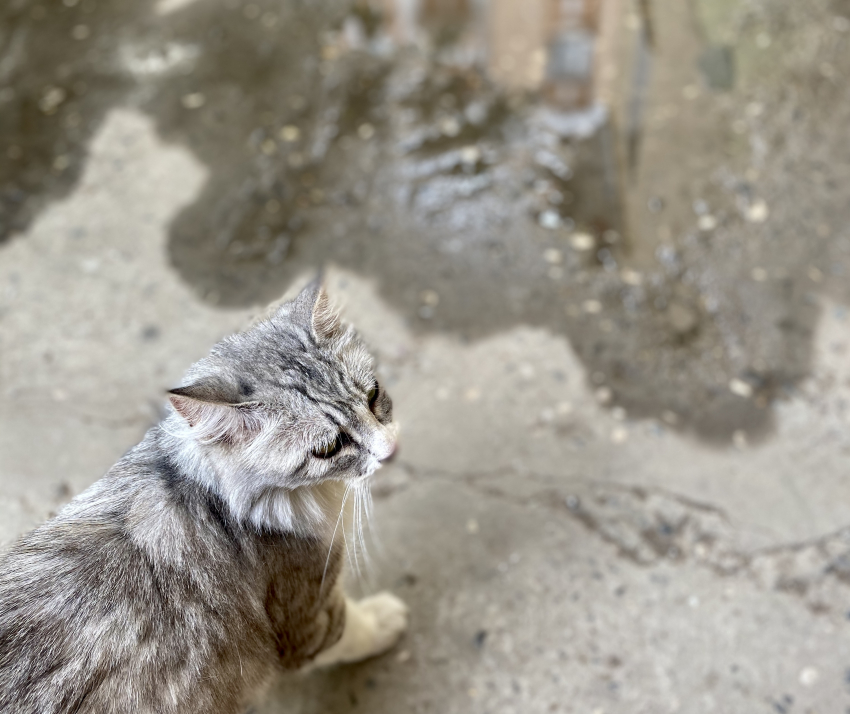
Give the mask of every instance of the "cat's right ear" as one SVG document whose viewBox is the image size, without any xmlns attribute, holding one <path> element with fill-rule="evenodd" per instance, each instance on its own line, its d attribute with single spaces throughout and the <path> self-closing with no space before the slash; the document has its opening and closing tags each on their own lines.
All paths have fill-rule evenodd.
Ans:
<svg viewBox="0 0 850 714">
<path fill-rule="evenodd" d="M 321 271 L 299 294 L 292 302 L 292 313 L 296 320 L 310 329 L 318 341 L 330 340 L 344 333 L 344 327 L 339 316 L 333 308 L 325 290 L 323 273 Z"/>
<path fill-rule="evenodd" d="M 237 402 L 227 388 L 217 382 L 204 381 L 168 391 L 169 400 L 176 412 L 185 419 L 200 440 L 208 442 L 215 441 L 237 441 L 244 440 L 259 432 L 261 425 L 256 402 Z"/>
</svg>

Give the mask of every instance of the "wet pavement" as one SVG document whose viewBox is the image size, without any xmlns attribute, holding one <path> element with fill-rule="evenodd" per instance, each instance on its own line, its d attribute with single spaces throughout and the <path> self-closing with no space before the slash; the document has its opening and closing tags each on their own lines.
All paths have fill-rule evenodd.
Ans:
<svg viewBox="0 0 850 714">
<path fill-rule="evenodd" d="M 708 439 L 728 443 L 736 431 L 755 441 L 771 431 L 770 403 L 787 395 L 807 372 L 815 307 L 809 296 L 823 292 L 844 299 L 842 269 L 849 247 L 843 231 L 848 150 L 841 134 L 848 103 L 837 88 L 847 69 L 846 33 L 827 11 L 814 48 L 793 17 L 808 11 L 792 3 L 738 9 L 725 17 L 706 3 L 654 14 L 648 64 L 651 90 L 640 89 L 647 78 L 630 76 L 645 39 L 639 15 L 625 15 L 617 92 L 610 113 L 584 123 L 602 125 L 590 138 L 580 138 L 532 93 L 502 90 L 480 69 L 410 48 L 393 53 L 366 33 L 378 20 L 360 22 L 361 39 L 352 41 L 351 15 L 331 4 L 202 2 L 162 15 L 151 4 L 72 0 L 65 4 L 14 3 L 6 9 L 0 121 L 2 207 L 0 237 L 25 228 L 40 208 L 73 189 L 86 156 L 86 144 L 111 106 L 133 106 L 154 119 L 162 139 L 188 147 L 211 171 L 203 191 L 169 227 L 171 262 L 202 299 L 220 306 L 245 306 L 272 300 L 305 268 L 330 261 L 377 279 L 387 300 L 406 312 L 414 330 L 450 332 L 474 339 L 520 324 L 538 325 L 569 337 L 595 385 L 611 389 L 611 401 L 640 416 L 661 416 Z"/>
<path fill-rule="evenodd" d="M 95 479 L 159 415 L 161 394 L 210 344 L 320 265 L 330 266 L 334 293 L 375 345 L 405 426 L 404 459 L 378 479 L 378 524 L 385 536 L 377 583 L 400 590 L 421 614 L 406 645 L 383 661 L 284 684 L 269 711 L 841 711 L 850 704 L 845 628 L 850 493 L 845 485 L 849 270 L 850 266 L 850 94 L 850 10 L 842 2 L 774 0 L 608 3 L 599 42 L 596 96 L 580 110 L 559 111 L 550 86 L 512 82 L 511 45 L 492 47 L 488 65 L 462 11 L 422 30 L 428 40 L 397 47 L 385 33 L 378 7 L 365 4 L 199 0 L 194 3 L 14 0 L 0 10 L 0 424 L 0 473 L 9 538 Z"/>
</svg>

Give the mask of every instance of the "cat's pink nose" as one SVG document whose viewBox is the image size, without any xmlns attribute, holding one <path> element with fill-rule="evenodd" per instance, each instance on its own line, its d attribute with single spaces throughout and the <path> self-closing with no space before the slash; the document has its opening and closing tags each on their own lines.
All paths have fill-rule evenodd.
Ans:
<svg viewBox="0 0 850 714">
<path fill-rule="evenodd" d="M 398 451 L 398 442 L 394 442 L 391 447 L 389 451 L 388 455 L 381 459 L 380 459 L 382 463 L 388 462 L 392 461 L 395 457 Z"/>
</svg>

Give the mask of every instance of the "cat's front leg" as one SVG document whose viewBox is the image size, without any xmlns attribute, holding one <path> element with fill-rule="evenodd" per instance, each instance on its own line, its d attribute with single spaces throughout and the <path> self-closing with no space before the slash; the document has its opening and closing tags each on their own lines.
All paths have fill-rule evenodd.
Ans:
<svg viewBox="0 0 850 714">
<path fill-rule="evenodd" d="M 356 602 L 345 597 L 345 623 L 342 636 L 336 643 L 319 654 L 314 660 L 313 665 L 325 666 L 337 663 L 359 661 L 385 652 L 397 642 L 407 627 L 408 609 L 404 602 L 390 592 L 383 592 Z"/>
</svg>

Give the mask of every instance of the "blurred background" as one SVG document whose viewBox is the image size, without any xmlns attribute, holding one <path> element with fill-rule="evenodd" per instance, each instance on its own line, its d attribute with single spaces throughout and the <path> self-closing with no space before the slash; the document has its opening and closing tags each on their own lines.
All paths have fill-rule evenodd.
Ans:
<svg viewBox="0 0 850 714">
<path fill-rule="evenodd" d="M 569 712 L 592 714 L 678 712 L 850 713 L 850 486 L 848 479 L 850 240 L 850 1 L 826 0 L 4 0 L 0 18 L 0 536 L 5 544 L 93 482 L 163 414 L 163 390 L 178 384 L 185 368 L 262 307 L 326 265 L 330 294 L 373 345 L 403 428 L 400 460 L 377 475 L 372 567 L 352 589 L 392 588 L 412 605 L 412 631 L 395 651 L 371 663 L 285 680 L 257 712 Z"/>
</svg>

